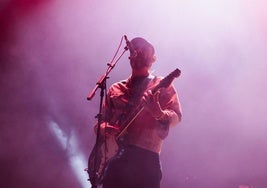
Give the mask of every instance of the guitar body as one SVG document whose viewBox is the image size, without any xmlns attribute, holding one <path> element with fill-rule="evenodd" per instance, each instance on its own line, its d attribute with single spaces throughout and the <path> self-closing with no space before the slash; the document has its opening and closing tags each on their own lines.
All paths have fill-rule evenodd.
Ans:
<svg viewBox="0 0 267 188">
<path fill-rule="evenodd" d="M 119 148 L 115 138 L 115 135 L 108 135 L 106 136 L 102 136 L 106 138 L 99 138 L 100 142 L 96 144 L 95 145 L 89 157 L 88 164 L 88 169 L 87 171 L 89 175 L 89 179 L 92 185 L 98 185 L 102 183 L 104 171 L 105 168 L 108 160 L 115 156 Z"/>
</svg>

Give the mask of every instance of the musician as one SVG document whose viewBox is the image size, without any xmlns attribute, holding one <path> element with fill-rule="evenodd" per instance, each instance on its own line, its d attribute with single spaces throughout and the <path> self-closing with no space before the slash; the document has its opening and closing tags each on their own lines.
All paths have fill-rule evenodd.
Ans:
<svg viewBox="0 0 267 188">
<path fill-rule="evenodd" d="M 117 135 L 120 125 L 127 120 L 137 105 L 143 103 L 145 108 L 133 120 L 125 133 L 119 139 L 120 148 L 116 155 L 109 160 L 104 171 L 103 188 L 159 188 L 162 176 L 159 156 L 163 141 L 167 136 L 170 128 L 181 121 L 181 108 L 177 93 L 172 84 L 166 88 L 161 88 L 152 94 L 152 90 L 163 78 L 152 75 L 150 71 L 152 65 L 156 60 L 154 48 L 150 42 L 138 36 L 130 41 L 131 46 L 130 53 L 130 64 L 132 71 L 131 76 L 126 80 L 115 83 L 108 90 L 106 99 L 103 106 L 103 123 L 100 125 L 102 134 Z"/>
</svg>

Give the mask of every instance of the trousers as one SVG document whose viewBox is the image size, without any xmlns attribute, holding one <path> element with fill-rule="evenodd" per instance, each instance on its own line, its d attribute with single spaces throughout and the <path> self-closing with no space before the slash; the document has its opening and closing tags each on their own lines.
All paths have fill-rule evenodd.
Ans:
<svg viewBox="0 0 267 188">
<path fill-rule="evenodd" d="M 160 183 L 162 176 L 161 167 L 159 158 L 159 154 L 134 146 L 127 146 L 121 149 L 120 149 L 118 153 L 108 162 L 104 172 L 103 183 L 103 188 L 160 188 Z"/>
</svg>

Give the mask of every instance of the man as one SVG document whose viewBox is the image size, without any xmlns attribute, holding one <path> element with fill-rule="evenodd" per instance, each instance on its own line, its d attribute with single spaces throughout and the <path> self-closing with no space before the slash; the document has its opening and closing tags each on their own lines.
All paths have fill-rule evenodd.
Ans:
<svg viewBox="0 0 267 188">
<path fill-rule="evenodd" d="M 142 103 L 144 107 L 136 117 L 130 122 L 126 132 L 119 137 L 119 149 L 115 156 L 111 158 L 108 162 L 104 172 L 103 183 L 103 188 L 159 188 L 162 175 L 159 157 L 163 140 L 165 139 L 168 134 L 169 128 L 181 121 L 181 109 L 179 100 L 176 91 L 172 84 L 166 88 L 161 88 L 153 94 L 152 90 L 163 78 L 154 76 L 150 72 L 150 68 L 155 61 L 154 48 L 149 42 L 142 38 L 138 37 L 130 41 L 132 49 L 130 51 L 130 63 L 132 70 L 131 76 L 126 80 L 114 84 L 109 88 L 105 102 L 103 106 L 103 122 L 101 126 L 101 134 L 118 136 L 121 126 L 129 117 L 138 104 Z"/>
</svg>

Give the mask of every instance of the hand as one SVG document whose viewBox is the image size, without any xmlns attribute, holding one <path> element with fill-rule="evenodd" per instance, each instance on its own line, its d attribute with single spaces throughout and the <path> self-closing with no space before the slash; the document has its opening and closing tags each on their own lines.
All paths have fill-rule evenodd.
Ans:
<svg viewBox="0 0 267 188">
<path fill-rule="evenodd" d="M 151 114 L 154 118 L 160 117 L 163 113 L 163 112 L 160 105 L 159 100 L 159 96 L 160 92 L 159 90 L 153 95 L 151 90 L 147 90 L 149 91 L 145 92 L 143 97 L 142 100 L 144 102 L 145 106 L 144 106 Z"/>
<path fill-rule="evenodd" d="M 104 122 L 100 124 L 100 135 L 104 136 L 104 135 L 108 136 L 110 135 L 114 135 L 118 133 L 119 133 L 119 127 L 117 126 L 110 125 L 109 123 L 105 122 Z M 97 129 L 97 124 L 95 127 L 95 132 Z"/>
</svg>

